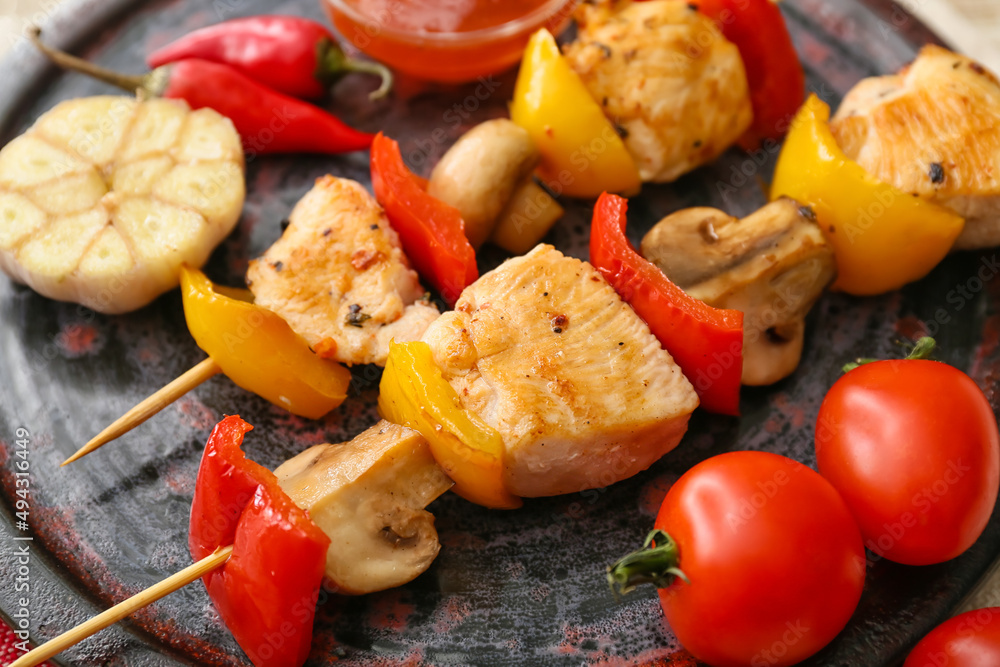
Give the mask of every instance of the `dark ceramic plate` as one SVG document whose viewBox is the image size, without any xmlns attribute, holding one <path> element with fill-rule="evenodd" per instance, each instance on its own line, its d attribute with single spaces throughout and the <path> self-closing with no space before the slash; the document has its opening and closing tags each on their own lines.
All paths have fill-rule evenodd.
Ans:
<svg viewBox="0 0 1000 667">
<path fill-rule="evenodd" d="M 930 329 L 940 340 L 943 359 L 969 372 L 997 405 L 1000 282 L 993 253 L 952 255 L 928 277 L 898 292 L 870 300 L 826 295 L 810 318 L 804 361 L 794 376 L 769 389 L 745 391 L 740 420 L 697 414 L 681 446 L 641 475 L 606 489 L 525 503 L 517 512 L 490 512 L 450 495 L 433 504 L 444 549 L 428 573 L 404 588 L 361 598 L 332 598 L 320 604 L 311 664 L 475 664 L 480 665 L 691 664 L 663 623 L 652 588 L 615 603 L 604 582 L 604 565 L 641 541 L 668 486 L 690 466 L 714 454 L 736 449 L 764 449 L 813 464 L 813 424 L 821 398 L 846 358 L 898 354 L 894 340 Z M 373 422 L 377 371 L 359 370 L 348 402 L 320 423 L 294 418 L 218 376 L 120 440 L 64 470 L 58 462 L 132 405 L 203 358 L 184 327 L 180 298 L 175 291 L 139 312 L 112 318 L 51 301 L 0 277 L 0 607 L 7 617 L 26 614 L 34 641 L 47 639 L 188 564 L 187 516 L 200 453 L 211 426 L 225 413 L 239 413 L 257 426 L 245 445 L 249 456 L 270 468 L 313 443 L 347 440 Z M 1000 551 L 1000 521 L 995 514 L 981 540 L 960 559 L 922 570 L 875 561 L 859 608 L 847 629 L 809 665 L 894 665 L 913 642 L 953 610 L 988 570 Z M 861 77 L 897 70 L 934 36 L 901 9 L 873 0 L 787 0 L 782 6 L 807 71 L 809 87 L 833 104 Z M 50 40 L 108 66 L 137 72 L 147 51 L 188 30 L 234 16 L 273 11 L 321 16 L 316 2 L 251 0 L 71 1 L 47 22 Z M 196 583 L 59 657 L 73 665 L 244 665 L 245 658 L 217 617 L 202 586 Z M 336 90 L 337 112 L 355 125 L 399 137 L 409 164 L 424 173 L 456 136 L 473 124 L 505 113 L 514 75 L 508 74 L 456 89 L 410 90 L 406 97 L 372 106 L 364 99 L 371 81 L 348 79 Z M 249 260 L 279 236 L 279 223 L 316 177 L 328 172 L 369 182 L 366 154 L 343 157 L 286 157 L 254 160 L 248 168 L 249 192 L 241 225 L 213 256 L 207 269 L 215 280 L 239 285 Z M 769 179 L 776 155 L 732 152 L 670 186 L 648 186 L 629 208 L 634 241 L 662 215 L 689 205 L 713 205 L 743 216 L 765 201 L 759 184 Z M 0 139 L 7 141 L 58 100 L 108 91 L 79 75 L 57 76 L 22 42 L 2 68 Z M 591 202 L 575 202 L 547 240 L 573 255 L 585 257 Z M 29 526 L 16 526 L 15 465 L 22 450 L 31 466 Z M 504 258 L 488 250 L 481 259 L 485 271 Z M 15 549 L 29 547 L 29 564 L 21 570 Z M 428 139 L 438 127 L 448 135 L 440 144 Z"/>
</svg>

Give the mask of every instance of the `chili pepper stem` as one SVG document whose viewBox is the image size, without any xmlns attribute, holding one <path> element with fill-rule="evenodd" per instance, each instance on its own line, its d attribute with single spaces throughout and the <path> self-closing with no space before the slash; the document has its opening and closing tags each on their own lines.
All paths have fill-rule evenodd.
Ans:
<svg viewBox="0 0 1000 667">
<path fill-rule="evenodd" d="M 903 360 L 918 360 L 929 359 L 936 347 L 936 341 L 932 337 L 924 336 L 917 340 L 909 354 Z M 878 361 L 878 359 L 872 358 L 859 358 L 852 362 L 845 364 L 842 368 L 842 372 L 846 373 L 862 365 Z"/>
<path fill-rule="evenodd" d="M 669 587 L 678 578 L 690 585 L 689 579 L 679 567 L 679 550 L 675 541 L 664 531 L 656 529 L 649 533 L 641 549 L 625 556 L 607 568 L 607 579 L 610 587 L 616 598 L 621 594 L 628 593 L 640 584 L 651 583 L 660 588 Z"/>
<path fill-rule="evenodd" d="M 11 663 L 10 667 L 33 667 L 126 617 L 138 610 L 193 582 L 226 563 L 234 547 L 228 546 L 219 549 L 208 556 L 167 578 L 106 610 L 100 614 L 35 648 Z"/>
<path fill-rule="evenodd" d="M 394 78 L 390 69 L 381 63 L 351 58 L 344 52 L 340 46 L 331 40 L 324 40 L 316 47 L 321 51 L 318 55 L 319 70 L 316 74 L 317 78 L 329 86 L 344 74 L 352 72 L 370 74 L 380 77 L 381 81 L 379 88 L 369 95 L 369 99 L 376 100 L 385 97 L 392 88 Z"/>
<path fill-rule="evenodd" d="M 126 75 L 93 64 L 44 44 L 41 39 L 41 29 L 34 25 L 28 32 L 28 36 L 36 48 L 55 64 L 61 68 L 82 73 L 131 93 L 155 97 L 160 95 L 165 88 L 169 74 L 168 67 L 160 67 L 144 75 Z"/>
</svg>

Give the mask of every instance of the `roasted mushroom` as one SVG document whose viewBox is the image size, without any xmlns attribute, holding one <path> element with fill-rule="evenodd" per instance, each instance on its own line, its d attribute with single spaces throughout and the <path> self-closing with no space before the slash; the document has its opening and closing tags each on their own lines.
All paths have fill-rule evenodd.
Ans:
<svg viewBox="0 0 1000 667">
<path fill-rule="evenodd" d="M 742 380 L 745 385 L 768 385 L 786 377 L 797 367 L 802 351 L 805 317 L 813 304 L 835 277 L 836 267 L 833 253 L 815 222 L 811 210 L 788 198 L 783 198 L 767 205 L 741 220 L 711 208 L 690 208 L 667 216 L 651 229 L 642 242 L 640 252 L 686 292 L 713 306 L 744 311 L 744 360 Z"/>
<path fill-rule="evenodd" d="M 440 549 L 433 516 L 423 508 L 453 485 L 432 457 L 427 443 L 418 432 L 382 420 L 347 443 L 317 445 L 287 461 L 274 471 L 280 485 L 298 506 L 309 511 L 311 519 L 333 540 L 327 556 L 326 575 L 343 594 L 362 594 L 387 589 L 407 583 L 426 570 Z"/>
<path fill-rule="evenodd" d="M 504 232 L 495 242 L 513 252 L 507 237 L 532 236 L 525 249 L 533 247 L 563 212 L 547 193 L 534 184 L 531 174 L 539 160 L 539 154 L 527 131 L 507 119 L 495 119 L 480 124 L 463 135 L 448 151 L 434 168 L 427 189 L 429 194 L 459 210 L 465 223 L 465 232 L 471 244 L 477 248 L 489 239 L 499 225 L 503 224 Z"/>
</svg>

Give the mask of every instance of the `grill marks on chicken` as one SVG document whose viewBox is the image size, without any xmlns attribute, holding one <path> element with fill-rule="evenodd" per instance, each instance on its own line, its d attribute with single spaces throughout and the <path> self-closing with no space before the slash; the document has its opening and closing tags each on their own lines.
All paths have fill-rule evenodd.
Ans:
<svg viewBox="0 0 1000 667">
<path fill-rule="evenodd" d="M 540 245 L 525 256 L 509 260 L 465 289 L 454 310 L 443 315 L 424 334 L 445 379 L 457 390 L 462 408 L 473 410 L 501 434 L 506 448 L 505 485 L 513 494 L 528 497 L 554 495 L 605 486 L 642 471 L 677 445 L 698 402 L 694 389 L 645 324 L 591 265 L 565 256 L 550 246 Z"/>
<path fill-rule="evenodd" d="M 250 262 L 246 280 L 258 304 L 277 313 L 322 356 L 347 364 L 385 364 L 389 342 L 417 340 L 439 313 L 425 298 L 426 293 L 403 252 L 398 238 L 381 208 L 362 186 L 351 180 L 323 176 L 295 207 L 283 235 L 258 259 Z"/>
</svg>

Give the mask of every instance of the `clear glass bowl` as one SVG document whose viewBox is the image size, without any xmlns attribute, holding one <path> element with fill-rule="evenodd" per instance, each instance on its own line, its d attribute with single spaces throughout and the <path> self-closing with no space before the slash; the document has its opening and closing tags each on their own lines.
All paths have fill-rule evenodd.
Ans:
<svg viewBox="0 0 1000 667">
<path fill-rule="evenodd" d="M 462 32 L 438 32 L 407 30 L 394 25 L 386 18 L 367 16 L 348 0 L 320 0 L 342 37 L 367 55 L 399 71 L 420 79 L 443 82 L 463 82 L 503 71 L 518 62 L 529 37 L 541 27 L 546 27 L 554 34 L 561 32 L 568 23 L 573 9 L 579 0 L 549 0 L 527 14 L 494 26 Z"/>
</svg>

